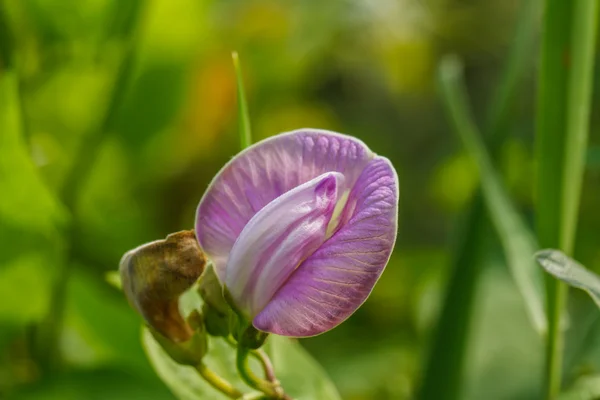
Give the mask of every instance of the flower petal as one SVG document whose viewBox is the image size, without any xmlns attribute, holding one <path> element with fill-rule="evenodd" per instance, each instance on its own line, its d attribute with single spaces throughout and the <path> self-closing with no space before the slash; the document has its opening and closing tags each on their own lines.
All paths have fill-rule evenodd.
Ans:
<svg viewBox="0 0 600 400">
<path fill-rule="evenodd" d="M 331 172 L 320 176 L 287 192 L 270 203 L 255 215 L 247 224 L 232 248 L 225 272 L 224 282 L 235 303 L 248 317 L 252 318 L 262 310 L 277 291 L 299 265 L 317 249 L 326 239 L 326 232 L 338 199 L 338 188 L 344 184 L 344 176 L 336 172 Z"/>
<path fill-rule="evenodd" d="M 264 331 L 287 336 L 304 337 L 317 335 L 333 328 L 349 317 L 366 299 L 383 271 L 391 253 L 396 237 L 398 193 L 398 183 L 396 174 L 390 162 L 386 158 L 377 157 L 367 166 L 357 182 L 351 193 L 346 207 L 350 214 L 348 222 L 313 254 L 301 264 L 263 310 L 253 320 L 254 327 Z"/>
<path fill-rule="evenodd" d="M 335 171 L 344 174 L 347 187 L 352 187 L 365 167 L 374 156 L 364 143 L 354 138 L 328 131 L 304 129 L 282 134 L 255 144 L 232 159 L 216 176 L 199 204 L 196 216 L 196 232 L 200 245 L 213 263 L 218 276 L 223 282 L 228 256 L 236 240 L 250 219 L 266 205 L 286 192 L 327 172 Z"/>
</svg>

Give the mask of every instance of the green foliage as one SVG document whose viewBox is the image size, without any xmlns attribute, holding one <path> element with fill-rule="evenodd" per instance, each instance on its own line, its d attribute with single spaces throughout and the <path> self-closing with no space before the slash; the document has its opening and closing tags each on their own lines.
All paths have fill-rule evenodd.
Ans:
<svg viewBox="0 0 600 400">
<path fill-rule="evenodd" d="M 276 376 L 281 382 L 286 393 L 294 398 L 311 398 L 327 400 L 339 400 L 340 397 L 335 387 L 319 364 L 296 342 L 287 338 L 271 335 L 263 348 L 269 356 L 273 364 Z M 172 391 L 180 400 L 207 399 L 225 399 L 226 397 L 203 380 L 194 368 L 176 363 L 172 360 L 147 328 L 143 328 L 142 333 L 142 342 L 147 355 L 157 373 Z M 209 337 L 207 354 L 203 357 L 203 363 L 210 369 L 238 389 L 245 393 L 253 391 L 244 382 L 236 369 L 236 349 L 222 337 Z M 180 308 L 183 315 L 187 315 L 196 309 L 201 309 L 203 302 L 199 295 L 192 289 L 183 294 L 180 300 Z M 257 360 L 250 358 L 250 367 L 258 377 L 264 374 Z"/>
<path fill-rule="evenodd" d="M 587 269 L 583 266 L 560 251 L 548 249 L 536 253 L 536 260 L 547 272 L 556 278 L 573 287 L 581 289 L 587 293 L 595 303 L 600 308 L 600 277 Z M 600 314 L 597 309 L 594 313 L 581 313 L 577 315 L 584 324 L 579 323 L 577 327 L 583 333 L 576 336 L 578 340 L 575 347 L 576 351 L 566 352 L 567 366 L 572 366 L 573 361 L 578 362 L 584 361 L 593 365 L 598 363 L 597 345 L 596 341 L 598 320 L 600 320 Z M 598 376 L 584 373 L 565 391 L 559 396 L 559 400 L 591 400 L 600 397 L 600 380 Z M 593 314 L 594 318 L 589 322 L 588 314 Z"/>
<path fill-rule="evenodd" d="M 557 248 L 571 255 L 574 248 L 584 170 L 591 104 L 591 95 L 599 5 L 597 1 L 583 0 L 568 2 L 557 0 L 545 0 L 543 34 L 538 83 L 537 130 L 536 140 L 537 176 L 537 202 L 536 217 L 538 241 L 542 247 Z M 551 279 L 547 281 L 548 328 L 546 376 L 547 398 L 552 400 L 561 391 L 563 337 L 562 322 L 567 293 L 565 285 Z"/>
<path fill-rule="evenodd" d="M 139 340 L 139 328 L 141 320 L 123 299 L 117 291 L 92 276 L 79 272 L 70 278 L 66 296 L 65 323 L 73 341 L 64 347 L 63 352 L 67 361 L 76 365 L 100 367 L 117 366 L 128 370 L 132 373 L 137 373 L 148 376 L 152 374 Z M 118 293 L 119 297 L 114 296 Z"/>
<path fill-rule="evenodd" d="M 6 301 L 2 302 L 0 306 L 0 311 L 1 319 L 7 322 L 15 323 L 21 325 L 41 319 L 46 313 L 50 296 L 50 286 L 47 279 L 50 274 L 44 274 L 40 267 L 48 262 L 43 254 L 37 254 L 33 253 L 16 258 L 12 260 L 3 262 L 0 272 L 0 288 Z"/>
<path fill-rule="evenodd" d="M 498 233 L 506 254 L 508 265 L 527 307 L 533 325 L 540 335 L 545 332 L 544 300 L 541 273 L 530 256 L 536 251 L 535 238 L 514 206 L 493 166 L 490 158 L 481 140 L 470 115 L 467 100 L 462 81 L 462 66 L 459 60 L 453 57 L 448 57 L 442 61 L 439 72 L 442 94 L 457 132 L 460 136 L 467 150 L 478 166 L 482 180 L 482 190 L 491 219 Z"/>
<path fill-rule="evenodd" d="M 561 252 L 557 250 L 544 250 L 537 252 L 535 256 L 537 261 L 545 270 L 556 278 L 572 286 L 586 291 L 600 308 L 600 277 L 589 271 L 584 267 Z"/>
<path fill-rule="evenodd" d="M 600 376 L 588 376 L 578 380 L 571 388 L 562 393 L 558 396 L 558 400 L 594 400 L 600 398 Z"/>
<path fill-rule="evenodd" d="M 6 71 L 0 77 L 0 158 L 0 185 L 3 195 L 0 196 L 0 243 L 2 243 L 0 255 L 0 289 L 4 297 L 0 311 L 0 321 L 22 324 L 40 320 L 46 313 L 50 296 L 50 283 L 61 255 L 61 232 L 68 219 L 67 214 L 44 183 L 35 165 L 28 154 L 22 127 L 21 100 L 18 95 L 18 84 L 16 76 L 13 71 Z M 34 245 L 36 250 L 27 252 Z"/>
<path fill-rule="evenodd" d="M 271 336 L 265 349 L 272 359 L 276 374 L 288 394 L 295 398 L 304 398 L 330 400 L 339 400 L 340 396 L 320 366 L 296 343 L 287 338 Z M 210 400 L 219 400 L 227 398 L 207 384 L 193 368 L 180 365 L 170 359 L 148 331 L 144 329 L 142 339 L 148 355 L 158 374 L 180 400 L 195 400 L 199 398 Z M 209 352 L 205 358 L 206 365 L 239 389 L 244 388 L 247 392 L 251 391 L 241 380 L 235 368 L 235 350 L 221 338 L 210 338 L 209 345 Z M 254 369 L 257 374 L 261 371 L 256 363 Z"/>
<path fill-rule="evenodd" d="M 3 223 L 9 226 L 17 226 L 29 231 L 35 232 L 48 238 L 58 234 L 60 226 L 64 224 L 66 220 L 65 212 L 52 194 L 44 184 L 35 165 L 28 154 L 22 127 L 21 100 L 18 94 L 18 82 L 15 73 L 11 71 L 5 71 L 0 78 L 0 102 L 3 106 L 0 110 L 0 132 L 2 132 L 0 146 L 3 156 L 0 160 L 0 182 L 5 193 L 10 195 L 2 196 L 0 203 L 0 214 Z M 11 239 L 7 235 L 1 239 Z"/>
<path fill-rule="evenodd" d="M 432 347 L 426 366 L 420 397 L 424 399 L 451 399 L 460 398 L 464 384 L 465 360 L 469 345 L 470 325 L 473 319 L 474 301 L 482 270 L 485 236 L 488 226 L 483 197 L 478 189 L 467 207 L 466 215 L 459 222 L 458 237 L 455 241 L 455 250 L 451 266 L 451 274 L 446 287 L 442 311 L 437 325 Z M 531 20 L 537 9 L 537 2 L 532 1 L 521 4 L 513 42 L 499 82 L 494 90 L 491 104 L 486 113 L 486 136 L 492 160 L 496 158 L 508 133 L 507 127 L 510 119 L 510 111 L 527 66 L 527 55 L 533 47 L 534 29 Z M 448 180 L 448 187 L 440 187 L 441 191 L 447 192 L 451 190 L 457 199 L 456 191 L 460 191 L 460 183 L 468 180 L 459 178 L 454 170 Z M 479 168 L 473 160 L 478 160 L 478 156 L 471 151 L 465 162 L 470 164 L 467 172 L 476 177 Z M 460 100 L 444 97 L 446 110 L 453 109 L 451 102 Z M 543 329 L 543 321 L 533 313 L 534 323 L 539 329 Z M 513 254 L 511 265 L 515 266 L 515 257 L 520 257 L 525 255 Z M 455 125 L 454 130 L 464 130 L 464 126 Z M 451 84 L 442 82 L 446 89 Z M 485 175 L 481 177 L 486 181 L 490 178 Z M 514 241 L 512 248 L 518 243 Z M 540 311 L 532 310 L 535 314 Z"/>
<path fill-rule="evenodd" d="M 155 382 L 141 379 L 131 375 L 123 374 L 120 370 L 100 369 L 86 370 L 58 376 L 51 380 L 42 382 L 13 397 L 17 400 L 79 400 L 83 398 L 93 400 L 105 400 L 109 399 L 120 400 L 169 400 L 173 398 L 167 389 Z"/>
</svg>

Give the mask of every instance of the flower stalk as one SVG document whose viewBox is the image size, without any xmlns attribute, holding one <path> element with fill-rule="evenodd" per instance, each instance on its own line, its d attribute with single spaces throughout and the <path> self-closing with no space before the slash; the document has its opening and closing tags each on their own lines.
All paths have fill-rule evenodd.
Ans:
<svg viewBox="0 0 600 400">
<path fill-rule="evenodd" d="M 233 385 L 210 369 L 202 362 L 195 367 L 201 377 L 214 388 L 221 392 L 231 399 L 238 399 L 243 396 L 242 392 L 236 389 Z"/>
<path fill-rule="evenodd" d="M 285 394 L 278 381 L 273 376 L 273 381 L 263 379 L 256 376 L 249 366 L 249 356 L 252 352 L 252 350 L 238 343 L 236 362 L 236 367 L 241 378 L 251 387 L 262 392 L 270 398 L 281 400 L 291 400 L 291 398 Z"/>
<path fill-rule="evenodd" d="M 265 378 L 270 382 L 276 384 L 280 384 L 276 377 L 273 365 L 269 357 L 266 352 L 261 349 L 257 349 L 255 350 L 250 350 L 250 355 L 252 356 L 260 363 L 265 375 Z M 226 342 L 234 348 L 237 349 L 238 345 L 235 339 L 231 336 L 224 338 Z"/>
<path fill-rule="evenodd" d="M 251 350 L 250 354 L 256 358 L 260 363 L 264 371 L 266 379 L 270 382 L 278 385 L 279 383 L 275 375 L 273 365 L 269 357 L 264 351 L 260 349 Z"/>
</svg>

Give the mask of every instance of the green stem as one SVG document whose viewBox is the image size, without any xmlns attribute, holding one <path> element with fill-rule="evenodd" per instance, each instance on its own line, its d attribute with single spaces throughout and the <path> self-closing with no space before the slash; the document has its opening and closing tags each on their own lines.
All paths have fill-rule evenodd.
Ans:
<svg viewBox="0 0 600 400">
<path fill-rule="evenodd" d="M 279 386 L 279 385 L 270 382 L 260 378 L 255 375 L 250 368 L 248 361 L 248 356 L 251 350 L 239 345 L 238 346 L 236 361 L 236 367 L 241 378 L 251 387 L 262 392 L 271 397 L 277 399 L 281 399 L 283 395 Z"/>
<path fill-rule="evenodd" d="M 562 360 L 563 356 L 562 351 L 564 340 L 561 324 L 563 311 L 566 303 L 567 290 L 567 286 L 559 281 L 551 277 L 546 277 L 547 289 L 547 302 L 548 334 L 546 344 L 546 360 L 544 373 L 545 375 L 545 393 L 548 400 L 554 399 L 560 393 L 562 374 Z"/>
<path fill-rule="evenodd" d="M 279 383 L 275 375 L 273 365 L 270 359 L 266 353 L 262 349 L 251 350 L 251 355 L 257 359 L 260 363 L 266 376 L 267 380 L 273 383 L 278 385 Z"/>
<path fill-rule="evenodd" d="M 244 87 L 243 78 L 238 53 L 233 51 L 232 56 L 236 77 L 237 88 L 238 110 L 240 145 L 242 150 L 248 147 L 252 144 L 251 127 L 245 92 Z"/>
<path fill-rule="evenodd" d="M 569 101 L 567 109 L 567 136 L 565 146 L 565 162 L 563 172 L 563 181 L 566 187 L 563 191 L 563 203 L 561 241 L 563 248 L 567 252 L 572 253 L 575 241 L 581 191 L 585 166 L 590 117 L 596 42 L 598 21 L 599 2 L 595 0 L 579 0 L 574 2 L 571 43 L 572 53 L 571 58 L 572 62 L 569 71 L 569 84 L 568 91 Z"/>
<path fill-rule="evenodd" d="M 207 382 L 214 388 L 218 390 L 230 398 L 234 399 L 238 399 L 244 395 L 227 381 L 208 368 L 205 364 L 201 363 L 195 368 L 198 372 L 206 382 Z"/>
<path fill-rule="evenodd" d="M 567 106 L 561 98 L 566 99 L 567 75 L 565 58 L 568 54 L 570 17 L 571 9 L 569 2 L 558 0 L 546 0 L 543 28 L 543 35 L 538 95 L 537 135 L 536 139 L 538 170 L 537 231 L 539 244 L 543 248 L 560 248 L 560 218 L 562 183 L 556 178 L 562 176 L 563 155 L 562 151 L 566 116 L 563 107 Z M 566 297 L 566 287 L 554 278 L 546 277 L 548 332 L 546 344 L 546 359 L 544 372 L 545 384 L 545 397 L 550 400 L 556 397 L 560 391 L 563 337 L 560 324 Z"/>
<path fill-rule="evenodd" d="M 572 255 L 574 246 L 588 132 L 598 8 L 598 0 L 545 0 L 545 6 L 538 92 L 536 151 L 538 166 L 537 198 L 537 231 L 541 248 L 558 248 L 568 255 Z M 548 334 L 546 350 L 545 387 L 547 399 L 555 399 L 560 392 L 561 385 L 563 336 L 562 318 L 567 296 L 567 287 L 550 276 L 547 280 Z"/>
<path fill-rule="evenodd" d="M 250 350 L 250 355 L 257 359 L 261 365 L 265 374 L 267 380 L 275 384 L 279 384 L 275 374 L 273 365 L 268 355 L 261 349 L 255 350 Z M 234 348 L 237 348 L 237 343 L 232 336 L 222 338 Z"/>
</svg>

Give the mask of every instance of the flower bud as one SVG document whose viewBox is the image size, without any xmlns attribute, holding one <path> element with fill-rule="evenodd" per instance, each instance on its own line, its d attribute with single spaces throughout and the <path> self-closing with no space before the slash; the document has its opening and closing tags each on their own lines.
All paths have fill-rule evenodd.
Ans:
<svg viewBox="0 0 600 400">
<path fill-rule="evenodd" d="M 198 286 L 198 291 L 204 302 L 202 310 L 207 331 L 211 336 L 228 336 L 230 332 L 229 327 L 229 322 L 231 310 L 223 295 L 223 289 L 216 275 L 212 265 L 208 265 L 201 277 Z"/>
<path fill-rule="evenodd" d="M 120 261 L 120 273 L 124 292 L 129 302 L 142 316 L 148 325 L 163 336 L 173 342 L 185 342 L 192 338 L 194 331 L 182 317 L 179 310 L 178 300 L 181 294 L 191 287 L 202 273 L 206 263 L 205 257 L 199 246 L 193 231 L 182 231 L 168 235 L 166 239 L 152 242 L 138 247 L 126 253 Z"/>
<path fill-rule="evenodd" d="M 267 332 L 257 330 L 254 326 L 250 325 L 242 332 L 238 340 L 240 346 L 251 349 L 257 349 L 262 347 L 269 335 Z"/>
<path fill-rule="evenodd" d="M 258 330 L 239 313 L 232 312 L 229 323 L 229 329 L 232 334 L 234 339 L 238 342 L 239 346 L 245 348 L 254 350 L 262 347 L 269 335 L 269 333 Z"/>
<path fill-rule="evenodd" d="M 204 320 L 207 333 L 212 336 L 219 337 L 226 337 L 230 334 L 229 323 L 230 317 L 230 313 L 222 314 L 215 308 L 211 306 L 207 303 L 204 303 L 202 307 L 202 312 L 204 316 Z"/>
</svg>

